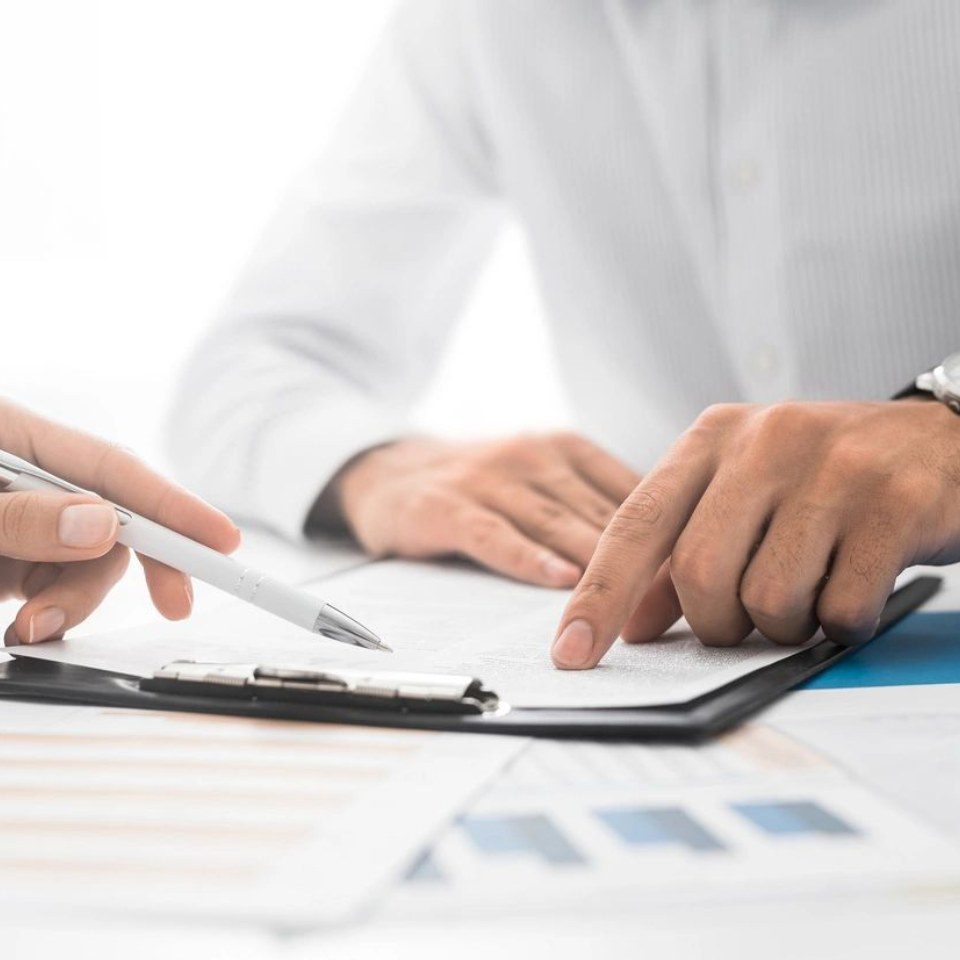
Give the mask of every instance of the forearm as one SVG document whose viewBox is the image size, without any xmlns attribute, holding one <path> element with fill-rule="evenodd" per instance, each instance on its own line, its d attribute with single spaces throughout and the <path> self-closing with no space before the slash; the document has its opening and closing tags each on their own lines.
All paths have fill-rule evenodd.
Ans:
<svg viewBox="0 0 960 960">
<path fill-rule="evenodd" d="M 457 27 L 458 5 L 437 1 L 402 5 L 326 154 L 297 182 L 264 234 L 228 303 L 221 323 L 198 349 L 189 365 L 169 427 L 170 447 L 176 464 L 190 482 L 237 515 L 255 518 L 294 537 L 300 536 L 312 504 L 335 472 L 354 454 L 403 433 L 405 414 L 433 371 L 472 280 L 489 251 L 503 216 L 490 161 L 481 138 Z"/>
<path fill-rule="evenodd" d="M 403 420 L 404 403 L 386 403 L 377 393 L 362 389 L 343 371 L 329 367 L 297 349 L 297 340 L 305 332 L 267 324 L 218 328 L 203 342 L 188 365 L 167 426 L 169 449 L 183 480 L 235 515 L 263 523 L 294 539 L 302 535 L 306 517 L 320 490 L 341 466 L 357 452 L 397 435 Z"/>
</svg>

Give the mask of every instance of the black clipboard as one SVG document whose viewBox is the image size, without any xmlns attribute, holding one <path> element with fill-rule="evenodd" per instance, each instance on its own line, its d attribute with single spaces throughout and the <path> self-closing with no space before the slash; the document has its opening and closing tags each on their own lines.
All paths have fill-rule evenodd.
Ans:
<svg viewBox="0 0 960 960">
<path fill-rule="evenodd" d="M 197 676 L 186 681 L 177 675 L 176 664 L 159 669 L 152 679 L 115 672 L 60 663 L 17 654 L 13 660 L 0 664 L 0 696 L 21 700 L 343 724 L 548 737 L 696 742 L 728 730 L 793 688 L 864 645 L 847 646 L 825 640 L 685 703 L 659 706 L 587 709 L 511 708 L 502 704 L 477 681 L 465 677 L 457 694 L 435 700 L 405 688 L 379 691 L 304 683 L 306 672 L 247 667 L 262 679 L 245 689 L 236 677 L 224 683 Z M 874 636 L 879 636 L 934 595 L 943 583 L 940 577 L 918 576 L 890 595 Z"/>
</svg>

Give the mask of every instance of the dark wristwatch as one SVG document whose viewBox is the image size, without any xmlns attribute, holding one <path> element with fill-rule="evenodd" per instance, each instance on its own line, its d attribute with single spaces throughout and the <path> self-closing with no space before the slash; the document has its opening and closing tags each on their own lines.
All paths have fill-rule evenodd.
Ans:
<svg viewBox="0 0 960 960">
<path fill-rule="evenodd" d="M 960 353 L 954 353 L 948 357 L 939 365 L 927 372 L 920 374 L 911 385 L 896 395 L 895 400 L 920 394 L 929 394 L 950 408 L 955 414 L 960 414 Z"/>
</svg>

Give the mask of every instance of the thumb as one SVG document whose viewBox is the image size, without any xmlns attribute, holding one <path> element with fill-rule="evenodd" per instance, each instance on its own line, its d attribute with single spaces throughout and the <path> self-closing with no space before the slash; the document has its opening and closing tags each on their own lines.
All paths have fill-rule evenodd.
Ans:
<svg viewBox="0 0 960 960">
<path fill-rule="evenodd" d="M 93 497 L 42 491 L 0 493 L 0 555 L 20 560 L 48 562 L 66 562 L 89 559 L 105 554 L 115 543 L 119 525 L 114 507 Z"/>
</svg>

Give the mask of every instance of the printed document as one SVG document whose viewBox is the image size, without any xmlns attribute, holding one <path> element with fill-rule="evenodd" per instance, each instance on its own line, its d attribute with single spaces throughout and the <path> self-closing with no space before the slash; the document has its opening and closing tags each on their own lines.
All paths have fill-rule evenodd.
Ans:
<svg viewBox="0 0 960 960">
<path fill-rule="evenodd" d="M 387 654 L 354 648 L 315 636 L 236 600 L 209 614 L 176 625 L 159 623 L 140 628 L 12 649 L 18 653 L 147 676 L 172 659 L 186 659 L 367 670 L 430 672 L 475 676 L 512 706 L 549 707 L 624 707 L 684 702 L 793 653 L 795 649 L 776 646 L 755 634 L 735 648 L 705 648 L 682 623 L 660 641 L 639 645 L 616 643 L 595 671 L 561 672 L 550 663 L 549 651 L 568 593 L 524 585 L 460 564 L 433 564 L 393 560 L 373 562 L 317 580 L 307 587 L 374 630 L 396 653 Z"/>
</svg>

